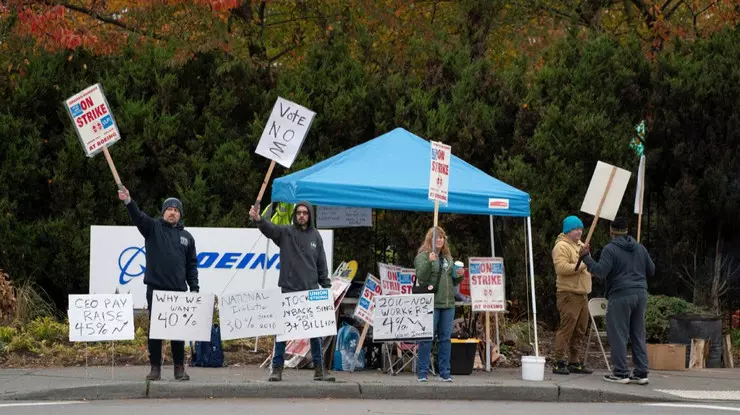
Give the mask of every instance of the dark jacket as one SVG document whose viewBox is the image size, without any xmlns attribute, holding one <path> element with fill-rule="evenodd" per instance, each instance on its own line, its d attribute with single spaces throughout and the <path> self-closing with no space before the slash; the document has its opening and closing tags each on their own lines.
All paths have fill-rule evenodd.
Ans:
<svg viewBox="0 0 740 415">
<path fill-rule="evenodd" d="M 313 207 L 309 202 L 300 202 L 295 206 L 292 216 L 293 225 L 287 225 L 279 226 L 274 224 L 268 219 L 261 219 L 258 223 L 260 231 L 274 242 L 280 249 L 280 271 L 278 284 L 284 293 L 310 290 L 314 289 L 331 287 L 331 281 L 329 277 L 322 237 L 315 227 Z M 305 206 L 309 211 L 308 227 L 304 230 L 298 225 L 295 210 L 300 206 Z"/>
<path fill-rule="evenodd" d="M 621 236 L 614 239 L 603 248 L 598 263 L 590 255 L 586 255 L 583 260 L 589 270 L 597 279 L 606 279 L 606 298 L 613 298 L 647 291 L 647 277 L 653 277 L 655 270 L 655 265 L 650 257 L 646 248 L 630 236 Z"/>
<path fill-rule="evenodd" d="M 190 233 L 184 230 L 184 225 L 179 221 L 177 225 L 172 226 L 162 218 L 153 219 L 139 209 L 132 199 L 126 206 L 131 219 L 145 239 L 146 265 L 144 283 L 160 290 L 180 291 L 185 292 L 189 287 L 191 292 L 199 292 L 196 249 L 194 239 Z"/>
</svg>

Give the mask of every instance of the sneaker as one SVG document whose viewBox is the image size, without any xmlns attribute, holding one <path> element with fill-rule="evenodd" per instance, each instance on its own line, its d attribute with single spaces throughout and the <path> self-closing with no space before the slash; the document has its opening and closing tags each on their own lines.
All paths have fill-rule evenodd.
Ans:
<svg viewBox="0 0 740 415">
<path fill-rule="evenodd" d="M 424 382 L 422 383 L 428 382 L 427 377 L 421 377 L 416 380 L 419 382 Z"/>
<path fill-rule="evenodd" d="M 570 373 L 569 369 L 564 361 L 558 361 L 556 365 L 554 366 L 553 367 L 553 373 L 556 374 L 565 375 L 569 375 Z"/>
<path fill-rule="evenodd" d="M 645 385 L 649 384 L 649 381 L 647 377 L 644 377 L 632 376 L 629 378 L 630 382 L 631 383 L 641 385 Z"/>
<path fill-rule="evenodd" d="M 440 381 L 445 382 L 453 382 L 453 380 L 451 376 L 445 377 L 441 377 L 440 375 Z"/>
<path fill-rule="evenodd" d="M 605 381 L 614 383 L 625 384 L 629 384 L 630 382 L 630 378 L 628 377 L 619 377 L 612 374 L 608 375 L 605 375 L 603 378 Z"/>
<path fill-rule="evenodd" d="M 570 373 L 585 374 L 592 374 L 593 370 L 585 366 L 584 364 L 580 363 L 576 363 L 574 364 L 570 364 L 566 367 Z"/>
</svg>

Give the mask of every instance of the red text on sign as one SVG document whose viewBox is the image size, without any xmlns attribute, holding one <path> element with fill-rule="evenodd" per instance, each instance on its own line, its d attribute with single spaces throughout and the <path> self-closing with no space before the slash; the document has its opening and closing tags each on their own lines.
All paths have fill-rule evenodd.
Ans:
<svg viewBox="0 0 740 415">
<path fill-rule="evenodd" d="M 104 103 L 103 103 L 98 106 L 80 116 L 76 120 L 78 127 L 82 127 L 102 117 L 108 113 L 107 109 Z M 93 101 L 89 98 L 81 102 L 85 102 L 88 100 Z"/>
<path fill-rule="evenodd" d="M 501 275 L 475 275 L 471 277 L 471 283 L 475 285 L 502 285 L 502 279 Z"/>
</svg>

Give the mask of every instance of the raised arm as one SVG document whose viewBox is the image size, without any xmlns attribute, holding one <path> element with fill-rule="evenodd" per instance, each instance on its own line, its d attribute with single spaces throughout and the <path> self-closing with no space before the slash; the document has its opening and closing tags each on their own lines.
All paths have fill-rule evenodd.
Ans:
<svg viewBox="0 0 740 415">
<path fill-rule="evenodd" d="M 138 229 L 144 238 L 146 238 L 150 235 L 155 224 L 154 220 L 148 215 L 140 210 L 135 202 L 131 198 L 128 190 L 124 187 L 123 189 L 118 191 L 119 199 L 123 201 L 127 209 L 130 218 L 132 222 Z"/>
</svg>

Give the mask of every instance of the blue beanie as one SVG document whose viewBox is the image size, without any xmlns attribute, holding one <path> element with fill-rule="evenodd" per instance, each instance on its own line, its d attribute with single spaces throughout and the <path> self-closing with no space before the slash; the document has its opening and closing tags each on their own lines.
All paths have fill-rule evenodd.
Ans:
<svg viewBox="0 0 740 415">
<path fill-rule="evenodd" d="M 575 229 L 580 228 L 584 228 L 584 226 L 582 222 L 578 217 L 574 216 L 569 216 L 563 220 L 563 233 L 566 234 Z"/>
<path fill-rule="evenodd" d="M 163 203 L 161 212 L 164 214 L 165 210 L 170 207 L 172 207 L 177 208 L 180 213 L 181 217 L 184 216 L 184 210 L 181 201 L 176 198 L 168 198 Z"/>
</svg>

